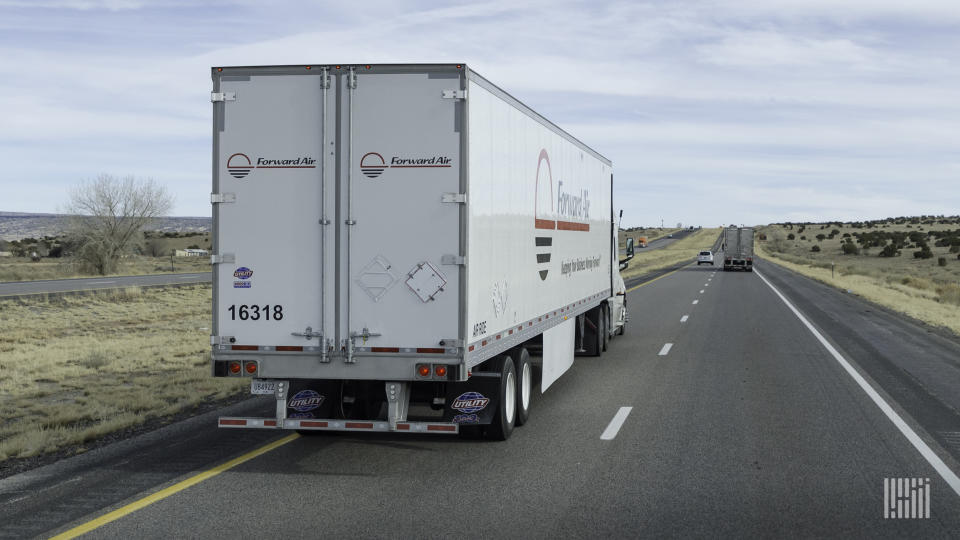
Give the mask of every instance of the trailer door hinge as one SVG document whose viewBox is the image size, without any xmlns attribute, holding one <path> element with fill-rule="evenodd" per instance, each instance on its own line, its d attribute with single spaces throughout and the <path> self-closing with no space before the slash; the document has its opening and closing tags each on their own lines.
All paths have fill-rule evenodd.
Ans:
<svg viewBox="0 0 960 540">
<path fill-rule="evenodd" d="M 236 92 L 211 92 L 211 102 L 215 102 L 236 101 Z"/>
<path fill-rule="evenodd" d="M 467 99 L 467 89 L 451 89 L 449 90 L 442 90 L 442 98 L 447 99 Z"/>
<path fill-rule="evenodd" d="M 448 254 L 446 254 L 441 256 L 441 264 L 446 265 L 462 265 L 466 264 L 466 258 L 463 256 Z"/>
<path fill-rule="evenodd" d="M 441 198 L 441 202 L 446 203 L 459 203 L 463 204 L 466 203 L 466 193 L 443 193 Z"/>
<path fill-rule="evenodd" d="M 231 253 L 218 254 L 211 255 L 211 264 L 230 263 L 235 263 L 235 254 Z"/>
<path fill-rule="evenodd" d="M 236 203 L 236 193 L 224 192 L 226 193 L 211 193 L 211 204 L 224 203 Z"/>
</svg>

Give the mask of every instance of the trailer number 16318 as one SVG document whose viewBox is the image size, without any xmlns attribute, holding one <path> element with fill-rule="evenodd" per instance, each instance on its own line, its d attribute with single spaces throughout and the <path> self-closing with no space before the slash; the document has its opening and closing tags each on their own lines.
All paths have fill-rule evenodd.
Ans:
<svg viewBox="0 0 960 540">
<path fill-rule="evenodd" d="M 249 305 L 244 304 L 240 305 L 231 305 L 228 309 L 232 320 L 251 320 L 256 321 L 262 318 L 267 321 L 271 320 L 282 320 L 283 316 L 283 307 L 280 305 Z"/>
</svg>

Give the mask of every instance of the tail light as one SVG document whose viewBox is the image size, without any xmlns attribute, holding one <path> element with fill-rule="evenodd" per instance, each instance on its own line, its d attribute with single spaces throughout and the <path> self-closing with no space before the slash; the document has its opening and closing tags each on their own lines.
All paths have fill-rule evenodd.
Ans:
<svg viewBox="0 0 960 540">
<path fill-rule="evenodd" d="M 235 375 L 240 374 L 242 370 L 242 366 L 240 362 L 238 361 L 234 361 L 229 364 L 229 370 L 231 374 Z"/>
<path fill-rule="evenodd" d="M 434 372 L 436 376 L 441 378 L 445 378 L 447 374 L 447 367 L 444 365 L 435 365 L 434 368 Z"/>
<path fill-rule="evenodd" d="M 247 374 L 252 375 L 256 373 L 258 369 L 258 366 L 256 362 L 246 362 L 244 366 L 244 368 Z"/>
<path fill-rule="evenodd" d="M 431 372 L 430 366 L 426 364 L 418 364 L 416 370 L 417 368 L 417 374 L 421 377 L 429 377 Z"/>
</svg>

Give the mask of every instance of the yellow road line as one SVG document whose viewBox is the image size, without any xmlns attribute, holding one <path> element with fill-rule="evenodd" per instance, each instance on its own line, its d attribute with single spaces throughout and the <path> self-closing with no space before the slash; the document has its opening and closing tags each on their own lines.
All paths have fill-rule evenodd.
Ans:
<svg viewBox="0 0 960 540">
<path fill-rule="evenodd" d="M 294 433 L 213 468 L 195 475 L 191 477 L 104 515 L 51 538 L 50 540 L 71 539 L 91 531 L 188 488 L 204 481 L 254 458 L 269 452 L 298 438 L 298 434 Z"/>
<path fill-rule="evenodd" d="M 693 263 L 688 263 L 688 264 L 662 275 L 658 277 L 648 281 L 629 288 L 626 292 L 630 292 L 636 289 L 654 282 L 658 280 L 671 275 L 681 270 L 686 267 L 691 265 Z"/>
</svg>

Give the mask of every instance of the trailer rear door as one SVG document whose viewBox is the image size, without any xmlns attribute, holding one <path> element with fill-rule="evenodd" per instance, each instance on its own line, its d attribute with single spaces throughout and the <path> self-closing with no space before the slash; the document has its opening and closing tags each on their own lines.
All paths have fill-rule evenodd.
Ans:
<svg viewBox="0 0 960 540">
<path fill-rule="evenodd" d="M 222 261 L 214 265 L 214 317 L 216 334 L 235 344 L 262 346 L 319 345 L 318 334 L 330 335 L 332 324 L 324 325 L 322 281 L 334 268 L 324 268 L 325 253 L 332 250 L 325 244 L 322 206 L 325 194 L 335 186 L 334 176 L 325 170 L 323 159 L 325 111 L 324 96 L 330 104 L 334 103 L 332 92 L 323 88 L 324 76 L 262 71 L 256 74 L 220 77 L 220 102 L 215 103 L 215 160 L 214 201 L 215 253 Z M 310 341 L 293 333 L 312 333 Z"/>
<path fill-rule="evenodd" d="M 347 198 L 341 209 L 347 224 L 340 239 L 347 244 L 347 256 L 341 269 L 350 282 L 343 284 L 349 292 L 341 312 L 341 332 L 348 331 L 356 347 L 377 347 L 380 352 L 396 352 L 392 349 L 439 347 L 439 340 L 459 338 L 461 262 L 454 258 L 460 255 L 461 191 L 461 100 L 455 92 L 461 90 L 461 72 L 360 72 L 352 89 L 349 76 L 342 79 L 342 121 L 346 121 L 350 147 L 341 190 Z"/>
</svg>

